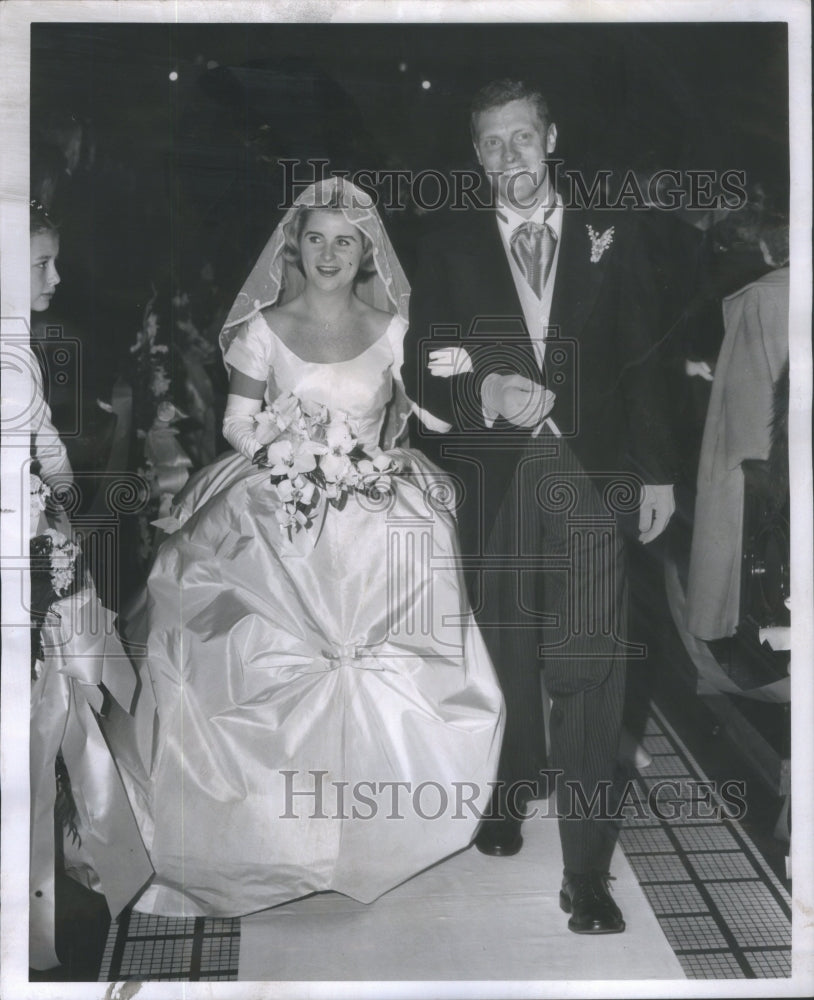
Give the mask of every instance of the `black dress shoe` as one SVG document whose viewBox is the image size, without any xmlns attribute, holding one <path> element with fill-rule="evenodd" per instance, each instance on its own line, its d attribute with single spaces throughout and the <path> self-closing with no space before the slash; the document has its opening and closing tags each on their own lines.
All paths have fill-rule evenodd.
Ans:
<svg viewBox="0 0 814 1000">
<path fill-rule="evenodd" d="M 565 874 L 560 892 L 560 907 L 565 912 L 571 914 L 568 924 L 569 931 L 580 934 L 600 934 L 619 933 L 625 931 L 625 923 L 620 910 L 611 897 L 608 885 L 610 877 L 607 873 L 593 872 L 585 874 Z"/>
<path fill-rule="evenodd" d="M 475 840 L 475 845 L 480 852 L 488 855 L 504 857 L 515 855 L 519 852 L 523 844 L 523 839 L 520 831 L 521 821 L 512 817 L 505 817 L 498 819 L 489 819 L 482 822 Z"/>
</svg>

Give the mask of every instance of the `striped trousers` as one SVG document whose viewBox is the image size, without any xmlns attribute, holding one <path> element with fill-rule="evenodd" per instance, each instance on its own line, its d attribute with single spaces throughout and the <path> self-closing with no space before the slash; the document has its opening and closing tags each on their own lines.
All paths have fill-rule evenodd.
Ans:
<svg viewBox="0 0 814 1000">
<path fill-rule="evenodd" d="M 506 494 L 499 501 L 477 571 L 471 578 L 473 606 L 500 680 L 506 704 L 506 728 L 498 778 L 506 788 L 521 782 L 535 785 L 547 763 L 541 679 L 550 700 L 550 770 L 556 772 L 557 812 L 565 868 L 571 871 L 607 870 L 615 841 L 615 823 L 591 812 L 604 806 L 597 794 L 610 793 L 619 741 L 625 686 L 625 660 L 644 651 L 625 640 L 628 598 L 624 548 L 616 515 L 636 510 L 639 484 L 630 475 L 609 473 L 589 474 L 584 470 L 566 442 L 544 431 L 540 438 L 530 440 L 522 452 Z M 546 781 L 539 790 L 545 796 Z"/>
</svg>

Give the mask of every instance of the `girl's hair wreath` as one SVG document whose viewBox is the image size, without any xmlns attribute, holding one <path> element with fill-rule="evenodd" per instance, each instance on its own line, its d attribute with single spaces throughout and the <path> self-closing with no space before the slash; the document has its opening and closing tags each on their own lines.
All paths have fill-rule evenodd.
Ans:
<svg viewBox="0 0 814 1000">
<path fill-rule="evenodd" d="M 58 233 L 58 228 L 45 207 L 38 199 L 31 199 L 29 204 L 30 212 L 30 235 L 34 235 L 38 233 Z"/>
</svg>

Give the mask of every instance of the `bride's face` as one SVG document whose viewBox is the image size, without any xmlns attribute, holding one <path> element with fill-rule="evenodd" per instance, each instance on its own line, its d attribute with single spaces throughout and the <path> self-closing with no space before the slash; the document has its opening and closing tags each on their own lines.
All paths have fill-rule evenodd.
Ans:
<svg viewBox="0 0 814 1000">
<path fill-rule="evenodd" d="M 307 280 L 325 291 L 337 290 L 353 283 L 359 270 L 364 250 L 362 234 L 358 229 L 346 221 L 342 213 L 325 210 L 313 210 L 309 214 L 303 229 L 299 246 L 303 270 Z"/>
</svg>

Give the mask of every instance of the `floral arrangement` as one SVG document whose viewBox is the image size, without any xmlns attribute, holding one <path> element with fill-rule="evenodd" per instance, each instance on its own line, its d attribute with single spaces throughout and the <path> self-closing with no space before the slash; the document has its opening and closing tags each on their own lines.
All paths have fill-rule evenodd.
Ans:
<svg viewBox="0 0 814 1000">
<path fill-rule="evenodd" d="M 215 345 L 200 332 L 196 324 L 193 311 L 193 303 L 188 293 L 184 291 L 176 291 L 171 300 L 177 339 L 185 357 L 191 356 L 202 363 L 211 363 L 216 357 L 217 353 Z"/>
<path fill-rule="evenodd" d="M 159 321 L 155 305 L 157 294 L 153 288 L 153 295 L 146 305 L 141 328 L 138 332 L 135 341 L 129 349 L 135 363 L 133 378 L 135 391 L 134 406 L 134 421 L 139 437 L 144 437 L 152 424 L 158 406 L 169 398 L 172 381 L 167 370 L 169 346 L 156 342 L 159 331 Z"/>
<path fill-rule="evenodd" d="M 184 401 L 176 398 L 183 389 L 169 373 L 181 365 L 191 362 L 209 364 L 215 357 L 215 347 L 199 331 L 193 320 L 192 305 L 189 294 L 179 291 L 172 296 L 166 309 L 171 315 L 171 321 L 163 322 L 159 315 L 165 311 L 157 306 L 158 294 L 153 287 L 153 293 L 145 308 L 141 327 L 129 351 L 135 362 L 134 383 L 140 391 L 139 406 L 135 414 L 135 427 L 144 434 L 149 430 L 159 407 L 176 404 L 183 409 Z M 158 342 L 159 332 L 165 327 L 172 327 L 172 358 L 169 344 Z"/>
<path fill-rule="evenodd" d="M 65 536 L 61 531 L 49 526 L 44 531 L 38 531 L 51 494 L 50 488 L 33 472 L 30 476 L 31 527 L 30 550 L 31 615 L 32 631 L 31 654 L 32 681 L 39 679 L 44 659 L 44 652 L 42 644 L 42 627 L 55 602 L 71 593 L 76 581 L 76 565 L 80 550 L 79 545 Z"/>
<path fill-rule="evenodd" d="M 256 437 L 262 446 L 253 457 L 254 463 L 269 468 L 271 481 L 282 504 L 276 515 L 281 529 L 291 534 L 310 527 L 321 498 L 341 510 L 353 491 L 377 498 L 391 490 L 391 476 L 402 471 L 400 465 L 383 452 L 372 457 L 359 445 L 350 416 L 339 411 L 329 412 L 325 406 L 305 402 L 287 391 L 256 417 Z"/>
<path fill-rule="evenodd" d="M 153 534 L 149 525 L 158 512 L 160 501 L 153 464 L 145 453 L 147 436 L 156 419 L 165 416 L 173 406 L 170 397 L 172 382 L 168 369 L 170 361 L 168 344 L 157 343 L 160 327 L 156 304 L 158 292 L 153 288 L 151 297 L 145 307 L 141 326 L 129 351 L 133 361 L 130 378 L 133 389 L 133 420 L 140 451 L 140 459 L 136 462 L 138 474 L 142 476 L 149 491 L 145 508 L 138 514 L 139 552 L 142 561 L 148 562 L 153 546 Z"/>
<path fill-rule="evenodd" d="M 151 560 L 155 542 L 155 519 L 168 514 L 173 496 L 182 488 L 191 470 L 215 459 L 213 391 L 205 367 L 215 356 L 214 346 L 200 333 L 193 316 L 193 304 L 188 294 L 180 291 L 160 297 L 155 287 L 144 311 L 142 325 L 129 351 L 134 363 L 131 370 L 134 404 L 134 423 L 140 454 L 135 464 L 149 491 L 145 506 L 138 516 L 140 558 L 146 564 Z"/>
</svg>

